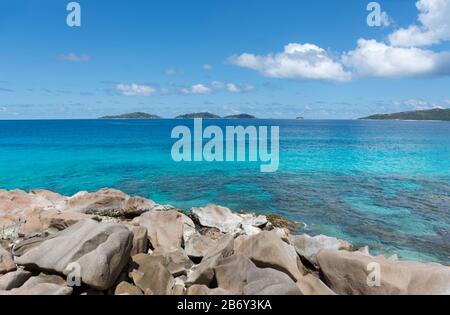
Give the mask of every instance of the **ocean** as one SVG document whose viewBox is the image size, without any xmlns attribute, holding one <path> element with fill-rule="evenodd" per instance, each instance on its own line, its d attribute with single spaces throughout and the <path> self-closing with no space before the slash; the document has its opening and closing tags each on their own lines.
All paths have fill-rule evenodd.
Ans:
<svg viewBox="0 0 450 315">
<path fill-rule="evenodd" d="M 81 190 L 94 191 L 104 187 L 120 189 L 129 194 L 143 196 L 162 204 L 170 204 L 183 209 L 215 203 L 237 210 L 245 210 L 250 212 L 279 214 L 301 223 L 296 233 L 323 234 L 348 240 L 356 246 L 369 245 L 373 254 L 397 254 L 401 258 L 450 264 L 450 122 L 404 121 L 262 120 L 210 120 L 203 123 L 222 126 L 233 125 L 280 126 L 280 167 L 276 173 L 260 173 L 260 162 L 173 162 L 170 149 L 176 140 L 171 139 L 171 130 L 178 125 L 193 125 L 191 120 L 38 120 L 32 121 L 0 121 L 0 189 L 48 189 L 69 196 Z"/>
</svg>

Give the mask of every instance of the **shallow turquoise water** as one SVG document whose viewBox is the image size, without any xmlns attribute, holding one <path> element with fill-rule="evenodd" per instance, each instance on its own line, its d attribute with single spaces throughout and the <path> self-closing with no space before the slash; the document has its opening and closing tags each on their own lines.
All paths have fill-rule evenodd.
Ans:
<svg viewBox="0 0 450 315">
<path fill-rule="evenodd" d="M 450 122 L 327 121 L 262 120 L 250 121 L 210 121 L 206 123 L 218 125 L 238 124 L 280 125 L 280 170 L 275 173 L 260 173 L 258 163 L 214 163 L 200 162 L 174 163 L 170 154 L 174 140 L 169 137 L 173 126 L 192 122 L 175 120 L 126 121 L 73 120 L 69 121 L 0 121 L 0 189 L 23 189 L 44 188 L 68 195 L 84 190 L 96 190 L 103 187 L 111 187 L 153 199 L 159 203 L 169 203 L 184 209 L 214 202 L 237 210 L 244 209 L 259 213 L 272 212 L 281 214 L 306 224 L 297 232 L 321 233 L 346 239 L 357 245 L 369 244 L 376 253 L 391 254 L 396 253 L 403 258 L 450 263 Z"/>
</svg>

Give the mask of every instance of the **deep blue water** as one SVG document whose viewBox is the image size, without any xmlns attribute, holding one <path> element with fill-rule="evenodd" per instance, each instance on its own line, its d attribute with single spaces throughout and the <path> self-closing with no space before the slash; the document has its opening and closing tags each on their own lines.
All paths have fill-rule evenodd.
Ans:
<svg viewBox="0 0 450 315">
<path fill-rule="evenodd" d="M 0 189 L 47 189 L 70 195 L 82 190 L 93 191 L 103 187 L 110 187 L 153 199 L 159 203 L 169 203 L 184 209 L 214 203 L 236 209 L 264 213 L 277 213 L 306 224 L 297 232 L 321 233 L 346 239 L 357 245 L 369 245 L 377 253 L 390 254 L 397 253 L 401 258 L 450 263 L 450 122 L 352 121 L 296 121 L 292 120 L 208 121 L 217 125 L 237 124 L 280 125 L 280 170 L 275 173 L 260 173 L 259 163 L 218 163 L 198 162 L 174 163 L 171 157 L 171 148 L 174 141 L 170 136 L 173 126 L 181 124 L 192 124 L 191 121 L 169 120 L 122 121 L 86 120 L 63 121 L 0 121 Z"/>
</svg>

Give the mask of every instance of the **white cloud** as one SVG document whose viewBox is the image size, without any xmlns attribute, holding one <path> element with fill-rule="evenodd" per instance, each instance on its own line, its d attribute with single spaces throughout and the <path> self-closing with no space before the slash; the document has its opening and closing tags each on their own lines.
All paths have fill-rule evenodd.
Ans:
<svg viewBox="0 0 450 315">
<path fill-rule="evenodd" d="M 420 110 L 424 110 L 436 108 L 443 108 L 433 103 L 431 103 L 422 99 L 409 99 L 407 100 L 393 102 L 395 106 L 399 106 L 406 107 L 406 109 Z"/>
<path fill-rule="evenodd" d="M 340 63 L 334 60 L 324 49 L 312 44 L 291 43 L 285 46 L 283 52 L 279 53 L 260 56 L 247 53 L 237 56 L 230 57 L 229 62 L 238 66 L 255 70 L 268 77 L 302 80 L 307 79 L 333 81 L 342 82 L 351 80 L 351 74 L 345 71 Z"/>
<path fill-rule="evenodd" d="M 450 74 L 450 52 L 436 53 L 432 51 L 413 47 L 394 47 L 375 40 L 371 40 L 359 39 L 357 48 L 355 50 L 345 53 L 342 58 L 343 64 L 352 69 L 358 76 L 389 77 L 405 77 L 422 76 L 440 74 Z"/>
<path fill-rule="evenodd" d="M 203 84 L 197 84 L 192 86 L 188 88 L 183 88 L 181 89 L 181 93 L 186 94 L 207 94 L 211 92 L 211 88 L 210 88 Z"/>
<path fill-rule="evenodd" d="M 204 70 L 212 70 L 213 68 L 213 66 L 209 64 L 204 64 L 203 67 Z"/>
<path fill-rule="evenodd" d="M 232 83 L 228 83 L 226 87 L 229 92 L 236 93 L 249 92 L 254 90 L 254 87 L 255 86 L 246 84 L 240 85 Z"/>
<path fill-rule="evenodd" d="M 90 60 L 90 56 L 85 54 L 67 53 L 69 54 L 63 54 L 59 56 L 59 59 L 64 61 L 75 62 L 85 62 Z"/>
<path fill-rule="evenodd" d="M 416 3 L 416 6 L 420 13 L 418 17 L 419 25 L 412 25 L 407 28 L 402 28 L 389 35 L 389 42 L 395 46 L 404 46 L 413 47 L 436 44 L 442 41 L 450 40 L 450 0 L 421 0 Z"/>
<path fill-rule="evenodd" d="M 134 83 L 130 85 L 123 84 L 119 84 L 115 87 L 121 92 L 122 95 L 129 96 L 150 96 L 156 93 L 157 91 L 154 87 L 146 85 L 141 85 Z"/>
</svg>

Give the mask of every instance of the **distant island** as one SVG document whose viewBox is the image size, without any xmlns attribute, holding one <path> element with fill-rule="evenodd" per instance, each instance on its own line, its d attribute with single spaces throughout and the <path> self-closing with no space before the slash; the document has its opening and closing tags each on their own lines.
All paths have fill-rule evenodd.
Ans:
<svg viewBox="0 0 450 315">
<path fill-rule="evenodd" d="M 223 117 L 223 118 L 228 119 L 256 119 L 256 117 L 252 115 L 246 114 L 237 114 L 235 115 L 231 115 Z"/>
<path fill-rule="evenodd" d="M 161 119 L 161 117 L 157 115 L 150 114 L 141 112 L 133 112 L 135 113 L 130 113 L 118 115 L 105 116 L 98 118 L 101 119 Z"/>
<path fill-rule="evenodd" d="M 174 118 L 179 119 L 193 119 L 197 118 L 208 119 L 220 119 L 221 117 L 217 115 L 207 112 L 201 112 L 199 113 L 193 113 L 181 115 L 180 115 Z"/>
<path fill-rule="evenodd" d="M 446 121 L 450 121 L 450 109 L 446 109 L 434 108 L 436 109 L 413 111 L 404 112 L 389 114 L 379 114 L 366 117 L 359 119 L 362 120 L 433 120 Z"/>
<path fill-rule="evenodd" d="M 300 116 L 295 119 L 297 120 L 305 120 L 303 119 L 305 118 Z"/>
<path fill-rule="evenodd" d="M 207 112 L 200 112 L 198 113 L 193 113 L 180 115 L 174 118 L 177 119 L 195 119 L 193 118 L 211 119 L 256 119 L 256 117 L 248 114 L 241 114 L 231 115 L 223 117 Z M 118 115 L 110 115 L 101 117 L 98 119 L 163 119 L 159 116 L 142 112 L 135 112 L 133 113 L 129 113 Z"/>
</svg>

